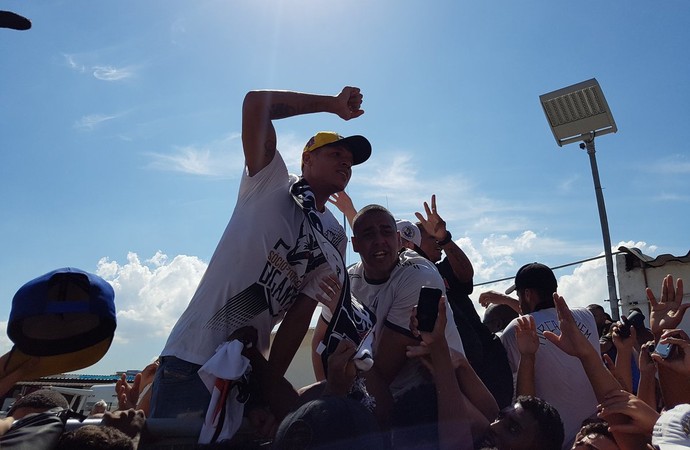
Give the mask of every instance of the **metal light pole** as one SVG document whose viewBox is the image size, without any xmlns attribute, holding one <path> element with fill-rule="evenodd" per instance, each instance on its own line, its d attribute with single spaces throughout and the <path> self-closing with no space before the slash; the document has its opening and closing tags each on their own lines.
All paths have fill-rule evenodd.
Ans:
<svg viewBox="0 0 690 450">
<path fill-rule="evenodd" d="M 603 238 L 607 275 L 607 281 L 611 313 L 613 320 L 619 320 L 618 299 L 614 271 L 608 222 L 595 154 L 594 137 L 617 132 L 617 127 L 602 91 L 596 79 L 592 79 L 539 96 L 541 103 L 554 136 L 559 146 L 575 142 L 582 141 L 579 148 L 586 149 L 590 162 Z"/>
</svg>

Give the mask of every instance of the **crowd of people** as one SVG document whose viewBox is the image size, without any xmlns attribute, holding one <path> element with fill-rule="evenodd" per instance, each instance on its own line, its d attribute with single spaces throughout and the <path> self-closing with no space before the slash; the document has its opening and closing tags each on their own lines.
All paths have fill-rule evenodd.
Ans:
<svg viewBox="0 0 690 450">
<path fill-rule="evenodd" d="M 484 291 L 478 299 L 487 309 L 482 320 L 471 299 L 474 271 L 470 260 L 456 242 L 439 212 L 435 195 L 414 214 L 418 221 L 397 220 L 383 205 L 368 205 L 358 210 L 345 192 L 355 166 L 367 161 L 372 146 L 364 136 L 344 137 L 334 132 L 317 132 L 304 147 L 300 176 L 290 175 L 278 149 L 274 121 L 304 114 L 332 113 L 347 121 L 363 115 L 361 90 L 347 86 L 336 96 L 280 91 L 251 91 L 242 106 L 242 139 L 245 161 L 236 207 L 193 297 L 172 331 L 157 361 L 144 369 L 131 385 L 124 377 L 117 384 L 119 411 L 102 413 L 102 426 L 85 426 L 59 435 L 58 448 L 136 448 L 147 418 L 200 422 L 199 447 L 300 449 L 337 448 L 553 450 L 566 449 L 690 449 L 690 339 L 679 327 L 685 311 L 682 280 L 665 277 L 659 299 L 647 288 L 650 307 L 647 329 L 643 312 L 615 322 L 600 305 L 569 309 L 550 268 L 537 262 L 524 265 L 517 272 L 514 285 L 504 293 Z M 0 448 L 21 433 L 21 421 L 33 413 L 56 417 L 69 408 L 55 395 L 40 391 L 18 401 L 0 426 Z M 316 307 L 322 308 L 312 343 L 312 361 L 316 384 L 293 387 L 284 376 L 305 336 Z M 423 287 L 439 294 L 430 328 L 422 325 L 416 311 Z M 351 245 L 361 260 L 349 266 L 345 260 L 347 234 L 327 207 L 328 201 L 345 214 L 352 230 Z M 271 344 L 271 331 L 278 327 Z"/>
</svg>

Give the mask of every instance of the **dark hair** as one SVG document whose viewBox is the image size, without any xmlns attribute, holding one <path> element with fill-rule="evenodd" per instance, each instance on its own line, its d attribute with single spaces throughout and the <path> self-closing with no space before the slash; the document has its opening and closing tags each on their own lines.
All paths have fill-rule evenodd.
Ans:
<svg viewBox="0 0 690 450">
<path fill-rule="evenodd" d="M 306 403 L 287 415 L 280 424 L 271 448 L 275 450 L 294 450 L 319 449 L 341 450 L 362 449 L 376 449 L 383 448 L 385 444 L 384 436 L 380 431 L 375 418 L 364 405 L 352 399 L 345 397 L 326 396 Z"/>
<path fill-rule="evenodd" d="M 395 227 L 395 219 L 391 212 L 386 208 L 380 205 L 376 204 L 370 204 L 360 209 L 353 219 L 352 226 L 352 230 L 354 235 L 356 236 L 356 230 L 358 220 L 363 216 L 369 213 L 376 212 L 381 212 L 386 214 L 390 216 L 394 229 Z"/>
<path fill-rule="evenodd" d="M 131 438 L 121 431 L 113 427 L 108 426 L 88 425 L 84 425 L 74 430 L 64 433 L 60 438 L 58 445 L 55 449 L 60 450 L 134 450 L 134 444 Z"/>
<path fill-rule="evenodd" d="M 536 450 L 560 450 L 564 440 L 564 430 L 562 421 L 558 412 L 553 406 L 540 398 L 532 396 L 519 396 L 516 400 L 520 405 L 534 417 L 538 424 L 539 430 L 538 444 L 539 446 Z"/>
<path fill-rule="evenodd" d="M 594 434 L 603 436 L 609 438 L 615 442 L 615 438 L 609 430 L 609 424 L 605 421 L 599 420 L 587 421 L 586 419 L 578 433 L 584 436 L 591 434 Z"/>
<path fill-rule="evenodd" d="M 16 401 L 8 412 L 8 416 L 12 416 L 18 409 L 23 408 L 41 409 L 48 410 L 59 407 L 65 409 L 69 409 L 69 404 L 63 395 L 56 391 L 48 389 L 41 389 L 31 393 Z"/>
</svg>

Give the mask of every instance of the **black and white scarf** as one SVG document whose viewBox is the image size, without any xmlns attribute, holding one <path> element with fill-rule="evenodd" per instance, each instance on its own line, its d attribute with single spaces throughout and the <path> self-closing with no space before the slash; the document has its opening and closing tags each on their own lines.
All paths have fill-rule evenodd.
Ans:
<svg viewBox="0 0 690 450">
<path fill-rule="evenodd" d="M 321 251 L 327 262 L 336 274 L 342 286 L 338 303 L 328 327 L 323 341 L 325 348 L 321 356 L 326 374 L 328 356 L 333 353 L 341 340 L 346 338 L 354 342 L 357 347 L 368 337 L 376 322 L 376 317 L 374 313 L 351 296 L 349 278 L 343 257 L 336 246 L 326 238 L 321 221 L 317 212 L 314 195 L 307 181 L 303 178 L 299 178 L 295 183 L 291 185 L 290 191 L 295 201 L 303 211 Z"/>
</svg>

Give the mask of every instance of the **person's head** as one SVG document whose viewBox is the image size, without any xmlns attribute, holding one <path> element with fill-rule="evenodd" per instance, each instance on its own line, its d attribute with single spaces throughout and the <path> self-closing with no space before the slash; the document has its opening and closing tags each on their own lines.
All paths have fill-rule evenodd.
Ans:
<svg viewBox="0 0 690 450">
<path fill-rule="evenodd" d="M 353 233 L 352 242 L 354 251 L 360 255 L 366 276 L 370 279 L 377 280 L 386 280 L 398 262 L 398 251 L 400 247 L 400 237 L 396 227 L 395 219 L 387 209 L 379 205 L 368 205 L 361 209 L 354 218 L 352 228 Z"/>
<path fill-rule="evenodd" d="M 329 396 L 308 402 L 286 416 L 280 424 L 271 448 L 276 450 L 341 449 L 346 450 L 360 448 L 385 448 L 385 441 L 373 415 L 360 402 L 344 397 Z"/>
<path fill-rule="evenodd" d="M 135 447 L 132 439 L 123 432 L 111 426 L 85 425 L 74 430 L 63 433 L 58 443 L 57 450 L 133 450 Z"/>
<path fill-rule="evenodd" d="M 310 139 L 305 146 L 302 155 L 302 173 L 314 190 L 322 190 L 329 195 L 344 190 L 349 182 L 351 175 L 351 166 L 363 163 L 368 159 L 371 153 L 371 146 L 368 140 L 362 136 L 356 135 L 345 138 L 334 132 L 319 132 Z"/>
<path fill-rule="evenodd" d="M 511 450 L 560 450 L 564 439 L 564 430 L 560 416 L 556 409 L 542 399 L 530 396 L 519 396 L 514 404 L 503 409 L 482 438 L 480 438 L 478 447 L 482 450 L 486 449 Z"/>
<path fill-rule="evenodd" d="M 503 304 L 490 304 L 484 312 L 482 323 L 493 333 L 501 332 L 514 318 L 518 317 L 518 313 L 510 306 Z"/>
<path fill-rule="evenodd" d="M 617 450 L 619 447 L 608 428 L 609 424 L 603 421 L 598 421 L 584 424 L 576 436 L 571 450 Z"/>
<path fill-rule="evenodd" d="M 614 322 L 610 316 L 604 309 L 601 305 L 597 304 L 591 304 L 586 307 L 592 314 L 594 316 L 599 334 L 600 337 L 604 335 L 604 331 L 608 325 L 612 324 Z"/>
<path fill-rule="evenodd" d="M 421 233 L 418 227 L 413 223 L 408 220 L 397 220 L 396 225 L 397 229 L 400 234 L 401 242 L 401 249 L 405 248 L 413 250 L 419 253 L 420 252 L 421 238 Z"/>
<path fill-rule="evenodd" d="M 106 412 L 107 408 L 107 403 L 102 399 L 100 400 L 94 404 L 90 412 L 90 415 L 98 414 L 102 414 Z"/>
<path fill-rule="evenodd" d="M 518 271 L 515 278 L 515 284 L 505 291 L 507 295 L 516 290 L 522 313 L 527 314 L 542 309 L 553 307 L 553 293 L 557 291 L 557 282 L 553 271 L 545 265 L 540 263 L 534 262 L 522 266 Z"/>
<path fill-rule="evenodd" d="M 54 408 L 58 408 L 69 409 L 69 404 L 63 395 L 56 391 L 48 389 L 40 389 L 29 394 L 16 401 L 9 410 L 7 415 L 11 416 L 15 419 L 19 419 L 24 417 L 29 414 L 48 411 Z"/>
<path fill-rule="evenodd" d="M 426 232 L 426 231 L 419 221 L 416 224 L 420 232 L 421 236 L 421 244 L 418 246 L 421 250 L 420 254 L 428 259 L 432 262 L 435 263 L 441 260 L 442 254 L 442 250 L 436 241 L 435 237 Z"/>
</svg>

